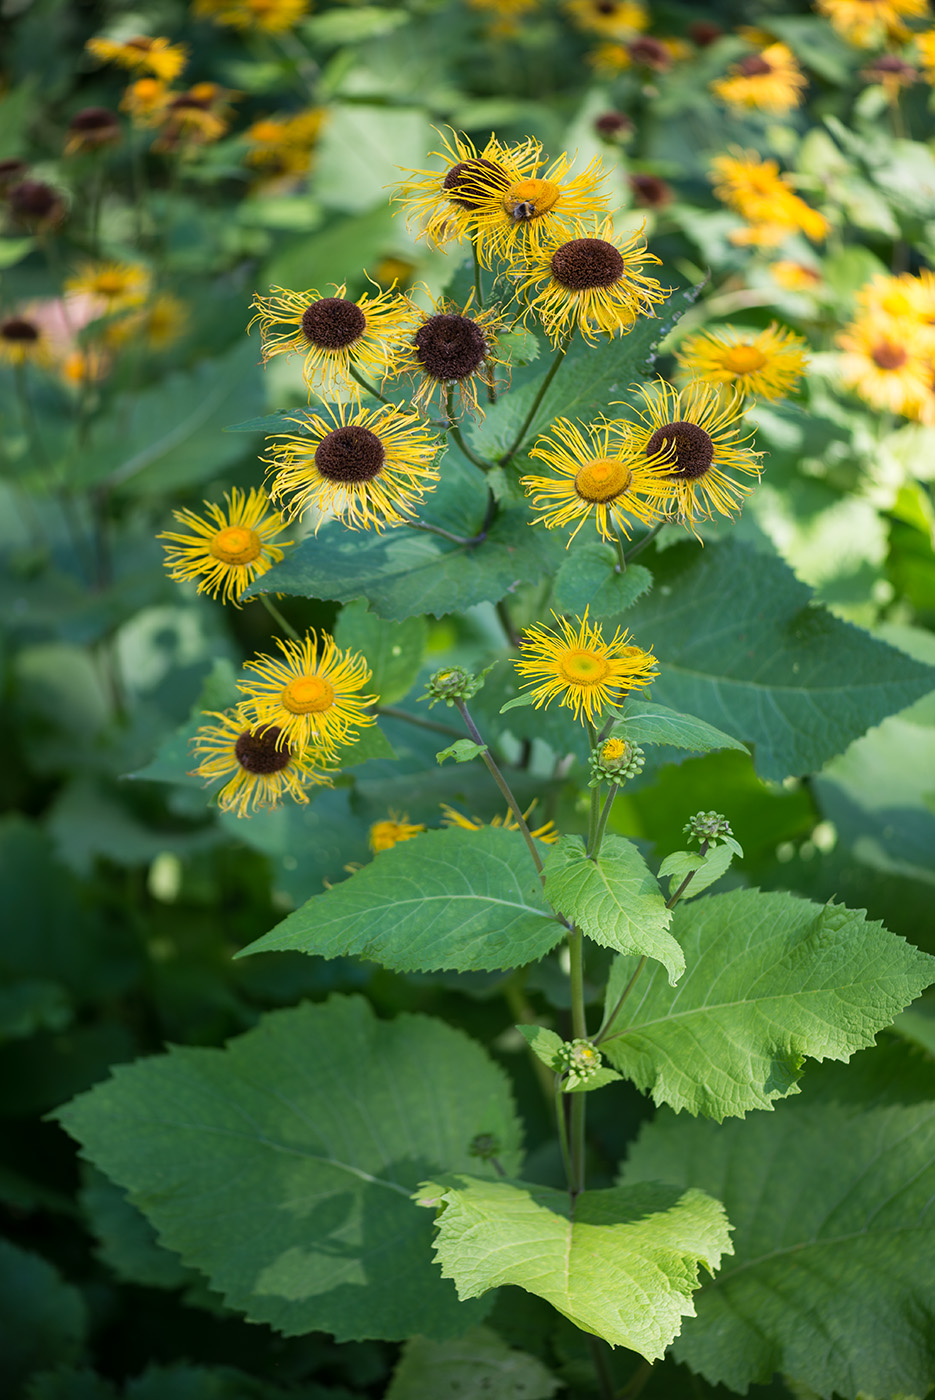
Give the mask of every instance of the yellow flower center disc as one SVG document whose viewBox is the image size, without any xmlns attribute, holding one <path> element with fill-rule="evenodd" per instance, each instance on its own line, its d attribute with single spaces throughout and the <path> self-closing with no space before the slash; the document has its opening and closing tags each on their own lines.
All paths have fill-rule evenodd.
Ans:
<svg viewBox="0 0 935 1400">
<path fill-rule="evenodd" d="M 604 762 L 615 762 L 624 756 L 626 749 L 626 745 L 625 741 L 615 738 L 611 738 L 606 741 L 603 746 L 601 752 L 601 757 Z"/>
<path fill-rule="evenodd" d="M 304 675 L 290 682 L 282 692 L 281 701 L 284 708 L 294 714 L 319 713 L 328 709 L 334 704 L 334 690 L 328 681 L 319 675 Z"/>
<path fill-rule="evenodd" d="M 763 368 L 767 363 L 767 357 L 756 346 L 748 344 L 739 344 L 726 349 L 723 358 L 723 368 L 730 373 L 741 375 L 755 372 Z"/>
<path fill-rule="evenodd" d="M 261 552 L 262 544 L 260 537 L 255 531 L 237 526 L 230 526 L 219 531 L 212 539 L 209 546 L 210 553 L 218 560 L 231 565 L 247 564 L 256 559 Z"/>
<path fill-rule="evenodd" d="M 518 220 L 528 220 L 549 212 L 557 202 L 561 194 L 561 188 L 553 182 L 542 179 L 527 179 L 513 184 L 503 197 L 503 207 L 507 214 Z"/>
<path fill-rule="evenodd" d="M 561 655 L 558 661 L 558 669 L 563 679 L 569 684 L 579 686 L 590 686 L 600 684 L 608 674 L 610 668 L 607 659 L 587 650 L 568 650 Z"/>
<path fill-rule="evenodd" d="M 127 288 L 127 281 L 120 273 L 101 273 L 94 280 L 94 290 L 100 295 L 106 297 L 113 297 L 124 293 Z"/>
<path fill-rule="evenodd" d="M 604 458 L 587 463 L 577 471 L 574 482 L 575 491 L 583 500 L 594 503 L 605 503 L 613 500 L 628 488 L 632 480 L 632 471 L 619 460 Z"/>
</svg>

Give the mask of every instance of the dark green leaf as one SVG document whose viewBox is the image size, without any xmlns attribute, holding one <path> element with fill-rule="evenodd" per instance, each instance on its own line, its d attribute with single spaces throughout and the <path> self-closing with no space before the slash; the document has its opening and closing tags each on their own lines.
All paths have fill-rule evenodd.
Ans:
<svg viewBox="0 0 935 1400">
<path fill-rule="evenodd" d="M 559 1382 L 536 1357 L 508 1346 L 493 1330 L 484 1327 L 472 1329 L 460 1339 L 438 1343 L 417 1336 L 406 1344 L 384 1400 L 549 1400 L 559 1387 Z"/>
<path fill-rule="evenodd" d="M 400 624 L 392 624 L 368 611 L 366 603 L 362 601 L 343 606 L 334 629 L 334 640 L 340 647 L 363 653 L 373 673 L 367 685 L 368 693 L 376 693 L 381 704 L 394 704 L 408 693 L 415 681 L 421 662 L 427 638 L 427 627 L 424 617 L 411 617 Z"/>
<path fill-rule="evenodd" d="M 704 752 L 731 747 L 746 752 L 744 745 L 721 730 L 692 715 L 683 714 L 645 700 L 631 699 L 626 702 L 622 721 L 614 726 L 612 733 L 639 745 L 649 744 L 666 745 L 693 752 Z"/>
<path fill-rule="evenodd" d="M 593 618 L 609 617 L 623 612 L 652 587 L 653 577 L 649 570 L 638 564 L 630 565 L 624 573 L 619 571 L 616 551 L 612 545 L 595 542 L 572 544 L 556 576 L 551 604 L 558 612 L 583 616 L 587 608 Z"/>
</svg>

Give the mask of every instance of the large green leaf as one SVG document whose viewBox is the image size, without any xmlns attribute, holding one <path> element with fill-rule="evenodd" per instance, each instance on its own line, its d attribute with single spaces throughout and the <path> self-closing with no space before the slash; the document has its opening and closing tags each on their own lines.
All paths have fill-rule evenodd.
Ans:
<svg viewBox="0 0 935 1400">
<path fill-rule="evenodd" d="M 513 968 L 539 959 L 558 942 L 563 930 L 550 911 L 522 836 L 518 832 L 488 826 L 476 832 L 457 828 L 429 831 L 383 852 L 354 876 L 308 902 L 244 952 L 294 950 L 331 957 L 353 954 L 373 959 L 396 970 L 487 970 Z"/>
<path fill-rule="evenodd" d="M 659 1103 L 719 1120 L 758 1108 L 770 1108 L 774 1100 L 795 1092 L 804 1057 L 844 1059 L 866 1045 L 935 978 L 935 960 L 858 912 L 831 904 L 820 906 L 788 894 L 741 890 L 707 897 L 676 907 L 673 931 L 684 951 L 689 972 L 676 989 L 669 988 L 656 968 L 646 967 L 600 1046 L 609 1061 Z M 614 1008 L 636 967 L 635 960 L 619 958 L 614 964 L 605 999 L 608 1013 Z"/>
<path fill-rule="evenodd" d="M 559 1382 L 537 1358 L 507 1345 L 495 1332 L 486 1327 L 473 1328 L 461 1338 L 443 1342 L 432 1342 L 423 1337 L 416 1337 L 407 1342 L 384 1400 L 549 1400 L 559 1387 Z"/>
<path fill-rule="evenodd" d="M 180 1049 L 115 1070 L 113 1077 L 58 1111 L 60 1120 L 91 1160 L 123 1187 L 156 1228 L 162 1244 L 205 1273 L 230 1306 L 289 1335 L 324 1329 L 340 1338 L 456 1335 L 480 1316 L 459 1306 L 453 1289 L 439 1280 L 430 1260 L 430 1225 L 409 1199 L 420 1181 L 434 1171 L 481 1169 L 469 1150 L 476 1134 L 491 1134 L 498 1142 L 498 1159 L 507 1171 L 516 1169 L 519 1135 L 505 1078 L 476 1044 L 438 1021 L 420 1015 L 379 1022 L 362 998 L 334 998 L 321 1005 L 306 1004 L 265 1016 L 258 1026 L 223 1049 Z"/>
<path fill-rule="evenodd" d="M 666 550 L 654 564 L 656 583 L 653 594 L 637 603 L 626 619 L 643 646 L 652 645 L 660 664 L 660 676 L 654 687 L 654 698 L 672 708 L 696 715 L 756 747 L 756 766 L 764 777 L 776 779 L 815 771 L 873 725 L 919 698 L 935 685 L 935 671 L 811 603 L 812 593 L 779 558 L 734 541 L 700 549 L 692 543 Z"/>
<path fill-rule="evenodd" d="M 609 617 L 623 612 L 652 587 L 653 579 L 651 572 L 641 565 L 633 564 L 624 572 L 618 572 L 617 552 L 611 544 L 592 542 L 571 544 L 556 576 L 552 604 L 557 611 L 581 616 L 588 608 L 592 617 Z"/>
<path fill-rule="evenodd" d="M 2 1374 L 11 1396 L 20 1394 L 22 1385 L 32 1372 L 77 1360 L 83 1348 L 87 1323 L 86 1312 L 81 1293 L 63 1279 L 56 1269 L 38 1254 L 23 1250 L 6 1240 L 0 1240 L 0 1354 L 3 1358 Z"/>
<path fill-rule="evenodd" d="M 673 985 L 685 970 L 685 957 L 677 941 L 667 931 L 672 918 L 657 882 L 636 847 L 624 838 L 606 835 L 598 859 L 586 858 L 584 842 L 579 836 L 563 837 L 549 852 L 545 864 L 545 889 L 550 902 L 594 941 L 619 952 L 651 957 L 662 962 Z"/>
<path fill-rule="evenodd" d="M 682 714 L 663 706 L 645 700 L 631 699 L 626 702 L 622 722 L 612 730 L 638 745 L 648 744 L 670 746 L 693 752 L 706 752 L 718 749 L 733 748 L 746 752 L 745 746 L 729 735 L 692 715 Z"/>
<path fill-rule="evenodd" d="M 630 1185 L 662 1177 L 710 1192 L 724 1203 L 734 1230 L 735 1258 L 696 1295 L 697 1313 L 674 1347 L 675 1356 L 709 1379 L 741 1392 L 781 1371 L 822 1397 L 925 1395 L 935 1379 L 935 1332 L 931 1286 L 935 1231 L 931 1202 L 935 1184 L 935 1102 L 894 1103 L 891 1098 L 871 1107 L 845 1102 L 809 1103 L 807 1094 L 777 1106 L 775 1113 L 720 1125 L 661 1114 L 642 1130 L 621 1179 Z"/>
<path fill-rule="evenodd" d="M 691 1294 L 698 1285 L 699 1264 L 713 1272 L 724 1253 L 730 1253 L 729 1226 L 721 1204 L 699 1191 L 686 1191 L 659 1183 L 581 1193 L 572 1204 L 568 1193 L 515 1180 L 485 1180 L 459 1174 L 426 1184 L 417 1196 L 422 1205 L 438 1207 L 436 1253 L 444 1277 L 454 1279 L 460 1298 L 472 1299 L 499 1285 L 514 1284 L 545 1299 L 580 1328 L 655 1360 L 680 1331 L 681 1318 L 695 1314 Z"/>
<path fill-rule="evenodd" d="M 427 626 L 423 617 L 412 617 L 399 624 L 390 624 L 369 611 L 363 601 L 345 606 L 341 611 L 334 630 L 334 638 L 339 646 L 363 653 L 373 673 L 367 688 L 368 692 L 376 693 L 383 704 L 392 704 L 405 696 L 413 685 L 419 669 L 427 635 Z"/>
</svg>

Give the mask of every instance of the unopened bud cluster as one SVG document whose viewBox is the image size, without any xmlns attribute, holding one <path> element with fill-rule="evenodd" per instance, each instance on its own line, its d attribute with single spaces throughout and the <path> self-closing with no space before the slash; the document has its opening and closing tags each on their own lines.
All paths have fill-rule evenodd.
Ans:
<svg viewBox="0 0 935 1400">
<path fill-rule="evenodd" d="M 598 1049 L 587 1039 L 576 1039 L 564 1043 L 558 1052 L 558 1059 L 569 1076 L 580 1082 L 589 1079 L 601 1066 L 602 1058 Z"/>
<path fill-rule="evenodd" d="M 725 816 L 713 811 L 695 813 L 683 827 L 683 831 L 688 835 L 690 840 L 704 841 L 711 842 L 733 836 L 730 824 Z"/>
<path fill-rule="evenodd" d="M 471 1141 L 468 1148 L 469 1155 L 484 1160 L 490 1160 L 496 1157 L 502 1150 L 502 1145 L 500 1141 L 495 1135 L 488 1133 L 479 1133 Z"/>
<path fill-rule="evenodd" d="M 638 746 L 620 737 L 610 737 L 598 745 L 591 753 L 589 760 L 591 776 L 589 787 L 595 787 L 604 782 L 608 782 L 620 785 L 637 775 L 643 768 L 645 761 L 644 751 Z"/>
<path fill-rule="evenodd" d="M 459 667 L 448 667 L 435 673 L 427 680 L 425 693 L 421 698 L 430 700 L 429 708 L 439 701 L 444 701 L 450 708 L 457 700 L 468 701 L 482 688 L 487 672 L 475 675 Z"/>
</svg>

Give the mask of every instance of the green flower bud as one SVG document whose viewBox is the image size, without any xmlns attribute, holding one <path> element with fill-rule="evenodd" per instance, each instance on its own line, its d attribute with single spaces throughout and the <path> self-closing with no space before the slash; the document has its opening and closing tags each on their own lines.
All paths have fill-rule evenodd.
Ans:
<svg viewBox="0 0 935 1400">
<path fill-rule="evenodd" d="M 733 836 L 730 824 L 725 816 L 713 811 L 695 813 L 683 827 L 683 831 L 688 834 L 690 840 L 696 840 L 700 843 L 707 841 L 708 843 Z"/>
<path fill-rule="evenodd" d="M 602 1064 L 601 1052 L 587 1039 L 577 1039 L 564 1043 L 558 1052 L 558 1058 L 570 1078 L 580 1082 L 589 1079 Z"/>
<path fill-rule="evenodd" d="M 419 699 L 430 699 L 430 709 L 439 701 L 443 701 L 450 707 L 459 699 L 463 701 L 469 700 L 482 688 L 490 667 L 476 676 L 460 667 L 446 667 L 433 674 L 427 682 L 425 693 Z"/>
<path fill-rule="evenodd" d="M 590 787 L 598 787 L 603 781 L 621 785 L 641 771 L 645 762 L 645 755 L 640 747 L 620 737 L 611 736 L 598 745 L 592 752 L 589 759 L 589 765 L 591 773 Z"/>
</svg>

